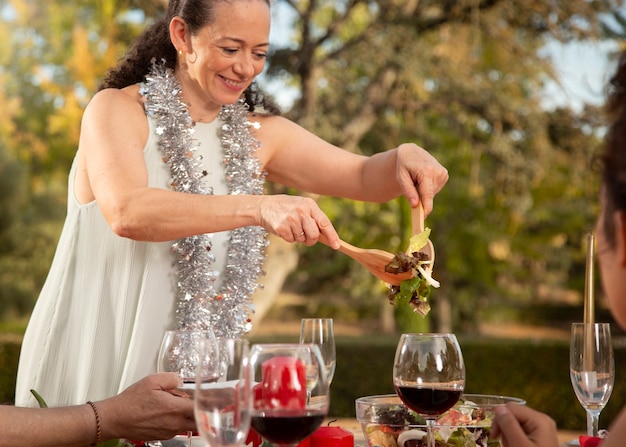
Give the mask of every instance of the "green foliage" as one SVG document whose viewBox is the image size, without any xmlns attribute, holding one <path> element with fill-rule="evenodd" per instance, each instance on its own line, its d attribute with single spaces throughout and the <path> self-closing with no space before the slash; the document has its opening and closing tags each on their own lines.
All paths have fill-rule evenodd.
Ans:
<svg viewBox="0 0 626 447">
<path fill-rule="evenodd" d="M 62 205 L 54 194 L 45 193 L 37 194 L 27 190 L 27 186 L 29 179 L 28 170 L 24 163 L 8 153 L 5 146 L 0 142 L 0 190 L 4 192 L 0 196 L 0 317 L 4 315 L 28 315 L 33 305 L 36 295 L 47 272 L 58 234 L 61 215 L 60 211 Z"/>
<path fill-rule="evenodd" d="M 590 106 L 580 112 L 544 109 L 542 94 L 544 81 L 554 76 L 556 67 L 537 53 L 548 39 L 574 40 L 605 37 L 602 20 L 624 11 L 612 2 L 572 1 L 558 8 L 538 0 L 527 3 L 497 1 L 471 5 L 460 1 L 453 6 L 434 1 L 369 3 L 365 9 L 362 3 L 336 2 L 332 14 L 326 1 L 318 11 L 295 4 L 297 29 L 316 31 L 301 35 L 297 46 L 278 43 L 278 60 L 270 59 L 269 73 L 290 73 L 294 82 L 301 85 L 302 96 L 290 112 L 293 117 L 325 138 L 355 152 L 371 155 L 410 140 L 428 149 L 450 171 L 450 181 L 436 199 L 434 212 L 428 218 L 437 252 L 436 277 L 443 285 L 432 293 L 433 315 L 438 316 L 437 303 L 453 303 L 453 327 L 472 331 L 478 310 L 494 302 L 523 303 L 537 299 L 557 301 L 568 295 L 580 295 L 584 257 L 580 244 L 595 222 L 598 178 L 590 167 L 593 154 L 598 150 L 601 125 L 597 110 Z M 341 234 L 354 245 L 392 250 L 401 249 L 408 220 L 400 206 L 371 209 L 365 214 L 362 205 L 345 201 L 336 212 L 327 199 L 319 202 Z M 379 299 L 377 289 L 351 271 L 338 269 L 325 280 L 365 299 Z M 299 270 L 308 271 L 292 278 L 298 283 L 319 260 L 316 250 L 302 250 Z M 624 31 L 614 25 L 613 35 Z"/>
<path fill-rule="evenodd" d="M 48 271 L 63 221 L 66 197 L 67 174 L 77 146 L 82 109 L 94 92 L 106 69 L 113 65 L 123 49 L 145 25 L 130 19 L 129 11 L 145 11 L 151 15 L 163 10 L 163 4 L 155 1 L 108 0 L 97 2 L 82 0 L 47 2 L 27 0 L 0 1 L 0 36 L 5 37 L 0 44 L 0 101 L 3 105 L 3 114 L 0 118 L 0 257 L 0 318 L 10 318 L 29 314 Z"/>
<path fill-rule="evenodd" d="M 8 154 L 5 145 L 0 140 L 0 191 L 2 191 L 0 198 L 0 240 L 8 242 L 5 234 L 19 216 L 26 203 L 26 197 L 27 199 L 25 178 L 26 170 L 25 166 L 13 157 Z"/>
<path fill-rule="evenodd" d="M 530 406 L 552 416 L 560 429 L 580 431 L 586 424 L 585 412 L 575 397 L 569 378 L 569 344 L 565 342 L 474 339 L 461 337 L 460 340 L 467 372 L 465 392 L 513 396 L 525 399 Z M 392 378 L 392 368 L 397 338 L 381 338 L 368 338 L 367 342 L 353 339 L 339 339 L 337 345 L 337 366 L 331 390 L 331 417 L 355 417 L 354 400 L 359 397 L 378 394 L 394 393 Z M 622 397 L 626 391 L 626 384 L 617 378 L 611 399 L 601 415 L 600 426 L 607 428 L 625 403 Z M 626 368 L 626 349 L 616 346 L 615 352 L 616 372 Z"/>
<path fill-rule="evenodd" d="M 599 146 L 600 115 L 596 109 L 546 111 L 542 105 L 542 85 L 558 70 L 537 52 L 547 40 L 582 41 L 623 36 L 623 1 L 513 2 L 357 1 L 290 2 L 278 0 L 278 5 L 294 10 L 296 19 L 287 39 L 273 43 L 267 74 L 298 88 L 301 94 L 289 115 L 321 136 L 352 151 L 370 156 L 409 140 L 426 148 L 448 168 L 452 179 L 436 199 L 434 212 L 428 218 L 437 252 L 435 276 L 443 285 L 431 295 L 435 318 L 445 303 L 452 303 L 454 328 L 473 330 L 476 311 L 496 301 L 512 305 L 538 299 L 553 300 L 581 290 L 584 253 L 580 245 L 596 216 L 597 179 L 589 161 Z M 66 196 L 66 176 L 77 146 L 81 112 L 107 69 L 113 65 L 132 39 L 165 8 L 158 0 L 53 1 L 15 0 L 3 2 L 0 26 L 0 101 L 6 106 L 0 120 L 1 168 L 7 175 L 0 183 L 0 227 L 3 246 L 0 258 L 0 315 L 27 314 L 45 277 L 60 228 Z M 402 198 L 380 206 L 322 197 L 319 202 L 343 238 L 358 246 L 400 251 L 408 244 L 409 212 Z M 291 277 L 289 287 L 304 293 L 341 295 L 354 302 L 375 302 L 383 299 L 387 291 L 359 265 L 324 246 L 302 249 L 299 270 Z M 422 325 L 405 307 L 397 310 L 400 328 Z"/>
<path fill-rule="evenodd" d="M 21 346 L 19 341 L 15 341 L 2 337 L 0 340 L 0 404 L 12 404 L 14 401 L 16 376 L 19 357 L 20 347 Z"/>
</svg>

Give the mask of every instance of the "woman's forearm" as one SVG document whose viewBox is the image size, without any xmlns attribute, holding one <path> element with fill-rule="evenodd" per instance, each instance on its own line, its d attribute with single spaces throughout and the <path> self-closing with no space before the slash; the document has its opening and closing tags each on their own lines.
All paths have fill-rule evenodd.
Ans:
<svg viewBox="0 0 626 447">
<path fill-rule="evenodd" d="M 0 406 L 0 447 L 28 446 L 33 447 L 56 447 L 60 446 L 71 447 L 84 447 L 93 443 L 96 438 L 96 421 L 94 413 L 88 404 L 68 407 L 58 408 L 24 408 L 8 406 Z"/>
<path fill-rule="evenodd" d="M 148 188 L 130 198 L 121 200 L 114 204 L 102 204 L 101 208 L 113 232 L 120 236 L 135 240 L 157 242 L 173 240 L 197 234 L 225 231 L 244 226 L 257 225 L 259 206 L 262 196 L 248 195 L 233 195 L 221 196 L 188 194 L 152 188 Z"/>
</svg>

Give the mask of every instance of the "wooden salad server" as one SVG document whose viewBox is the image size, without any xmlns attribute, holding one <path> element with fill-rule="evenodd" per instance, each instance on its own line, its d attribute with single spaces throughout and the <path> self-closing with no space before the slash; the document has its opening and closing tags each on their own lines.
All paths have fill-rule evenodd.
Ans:
<svg viewBox="0 0 626 447">
<path fill-rule="evenodd" d="M 378 278 L 388 284 L 392 285 L 399 286 L 402 281 L 413 277 L 411 272 L 396 274 L 385 272 L 385 266 L 395 257 L 391 253 L 378 249 L 365 249 L 354 246 L 340 239 L 340 246 L 339 251 L 345 254 L 361 264 L 371 273 Z M 327 239 L 321 234 L 319 240 L 323 244 L 328 245 Z"/>
<path fill-rule="evenodd" d="M 412 213 L 412 235 L 419 234 L 425 230 L 424 218 L 425 214 L 421 201 L 418 207 L 412 208 L 411 215 Z M 420 249 L 420 251 L 428 255 L 431 262 L 430 264 L 424 266 L 424 268 L 430 270 L 431 273 L 434 267 L 435 255 L 435 251 L 434 246 L 430 239 L 428 239 L 427 245 Z M 407 247 L 407 251 L 409 250 Z"/>
</svg>

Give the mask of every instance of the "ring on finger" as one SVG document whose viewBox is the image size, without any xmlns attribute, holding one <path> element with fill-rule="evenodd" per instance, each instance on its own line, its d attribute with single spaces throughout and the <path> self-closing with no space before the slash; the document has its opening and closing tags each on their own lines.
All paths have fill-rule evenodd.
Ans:
<svg viewBox="0 0 626 447">
<path fill-rule="evenodd" d="M 298 233 L 298 237 L 301 237 L 305 235 L 305 233 L 303 230 L 299 235 Z"/>
</svg>

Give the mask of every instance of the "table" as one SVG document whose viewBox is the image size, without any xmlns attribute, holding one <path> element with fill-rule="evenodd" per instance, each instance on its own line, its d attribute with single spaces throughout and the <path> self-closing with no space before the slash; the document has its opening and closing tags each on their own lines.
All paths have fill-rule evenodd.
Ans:
<svg viewBox="0 0 626 447">
<path fill-rule="evenodd" d="M 351 418 L 341 418 L 337 419 L 329 418 L 322 423 L 325 425 L 338 426 L 353 433 L 354 439 L 355 447 L 368 447 L 359 422 L 355 419 Z M 577 445 L 569 443 L 571 441 L 578 441 L 579 436 L 585 434 L 584 432 L 560 430 L 558 433 L 559 444 L 563 447 L 571 447 Z M 187 438 L 181 436 L 174 439 L 174 440 L 163 442 L 165 447 L 187 447 Z M 194 438 L 193 440 L 192 447 L 206 447 L 205 442 L 200 438 Z"/>
<path fill-rule="evenodd" d="M 365 439 L 359 423 L 356 419 L 346 418 L 341 418 L 339 419 L 328 419 L 323 423 L 326 425 L 330 424 L 331 425 L 339 426 L 353 433 L 355 441 L 355 447 L 369 447 Z M 584 435 L 586 433 L 584 432 L 560 430 L 558 433 L 558 439 L 561 446 L 565 447 L 569 447 L 573 444 L 566 444 L 573 440 L 577 441 L 580 435 Z"/>
</svg>

